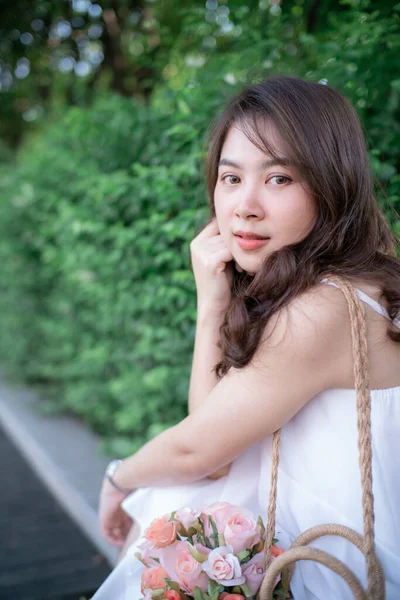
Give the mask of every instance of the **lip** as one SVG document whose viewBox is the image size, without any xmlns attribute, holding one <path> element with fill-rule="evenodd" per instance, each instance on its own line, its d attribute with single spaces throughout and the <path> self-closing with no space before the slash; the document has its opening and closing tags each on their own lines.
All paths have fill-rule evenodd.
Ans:
<svg viewBox="0 0 400 600">
<path fill-rule="evenodd" d="M 238 231 L 234 233 L 236 240 L 237 244 L 243 249 L 248 250 L 255 250 L 264 246 L 270 241 L 270 238 L 263 237 L 258 235 L 259 234 Z"/>
</svg>

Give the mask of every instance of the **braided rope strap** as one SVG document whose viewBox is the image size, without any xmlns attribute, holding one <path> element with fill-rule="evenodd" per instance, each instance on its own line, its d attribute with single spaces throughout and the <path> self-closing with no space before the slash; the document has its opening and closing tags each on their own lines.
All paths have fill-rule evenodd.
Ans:
<svg viewBox="0 0 400 600">
<path fill-rule="evenodd" d="M 280 440 L 280 430 L 274 433 L 271 467 L 271 482 L 268 506 L 264 565 L 266 573 L 258 595 L 258 600 L 272 600 L 276 578 L 284 567 L 288 567 L 289 582 L 293 573 L 294 563 L 300 560 L 312 560 L 323 564 L 341 576 L 348 584 L 356 600 L 385 600 L 385 584 L 382 566 L 375 552 L 374 533 L 374 517 L 372 483 L 371 405 L 369 378 L 367 338 L 364 307 L 350 283 L 341 278 L 335 276 L 329 278 L 343 293 L 347 301 L 350 318 L 356 396 L 357 400 L 357 419 L 359 463 L 361 477 L 364 536 L 345 526 L 329 524 L 313 527 L 302 534 L 293 542 L 290 549 L 270 563 L 272 542 L 276 524 L 276 506 Z M 368 583 L 367 593 L 364 591 L 359 581 L 346 565 L 324 551 L 305 545 L 317 538 L 325 535 L 338 535 L 350 541 L 362 551 L 366 559 Z"/>
<path fill-rule="evenodd" d="M 348 540 L 352 543 L 365 555 L 366 551 L 366 546 L 364 537 L 350 528 L 339 524 L 325 524 L 312 527 L 302 533 L 292 542 L 291 547 L 292 548 L 303 546 L 308 544 L 318 538 L 330 535 L 338 535 Z M 383 589 L 385 584 L 383 568 L 377 556 L 375 555 L 373 560 L 376 573 L 376 577 L 378 581 L 378 590 Z M 294 565 L 288 568 L 288 574 L 290 580 L 293 573 Z"/>
</svg>

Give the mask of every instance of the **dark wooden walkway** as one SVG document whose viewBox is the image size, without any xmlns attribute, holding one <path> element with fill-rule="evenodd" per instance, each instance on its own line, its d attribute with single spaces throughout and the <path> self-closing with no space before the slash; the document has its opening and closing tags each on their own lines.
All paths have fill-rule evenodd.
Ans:
<svg viewBox="0 0 400 600">
<path fill-rule="evenodd" d="M 90 598 L 111 570 L 106 562 L 59 506 L 5 435 L 0 428 L 0 600 L 81 600 Z"/>
</svg>

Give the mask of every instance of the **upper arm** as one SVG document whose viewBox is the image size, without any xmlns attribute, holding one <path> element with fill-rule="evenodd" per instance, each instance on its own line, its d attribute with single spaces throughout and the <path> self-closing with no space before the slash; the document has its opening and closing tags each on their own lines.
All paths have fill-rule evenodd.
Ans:
<svg viewBox="0 0 400 600">
<path fill-rule="evenodd" d="M 279 429 L 288 421 L 318 393 L 330 387 L 338 387 L 338 374 L 348 362 L 349 329 L 346 303 L 340 291 L 324 286 L 318 286 L 297 299 L 268 325 L 261 342 L 251 363 L 241 369 L 232 369 L 215 387 L 195 413 L 176 426 L 176 436 L 183 451 L 192 456 L 194 470 L 199 478 L 204 476 L 235 458 L 253 444 Z"/>
</svg>

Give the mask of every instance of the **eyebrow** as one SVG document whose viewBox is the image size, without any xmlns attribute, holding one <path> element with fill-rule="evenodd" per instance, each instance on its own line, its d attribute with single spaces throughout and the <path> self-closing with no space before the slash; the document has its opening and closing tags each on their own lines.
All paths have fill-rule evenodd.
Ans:
<svg viewBox="0 0 400 600">
<path fill-rule="evenodd" d="M 268 168 L 275 166 L 291 166 L 294 164 L 289 159 L 282 157 L 278 159 L 267 159 L 261 163 L 257 170 L 261 171 Z M 237 169 L 244 170 L 243 166 L 228 158 L 222 158 L 218 163 L 218 168 L 221 166 L 229 166 Z"/>
</svg>

